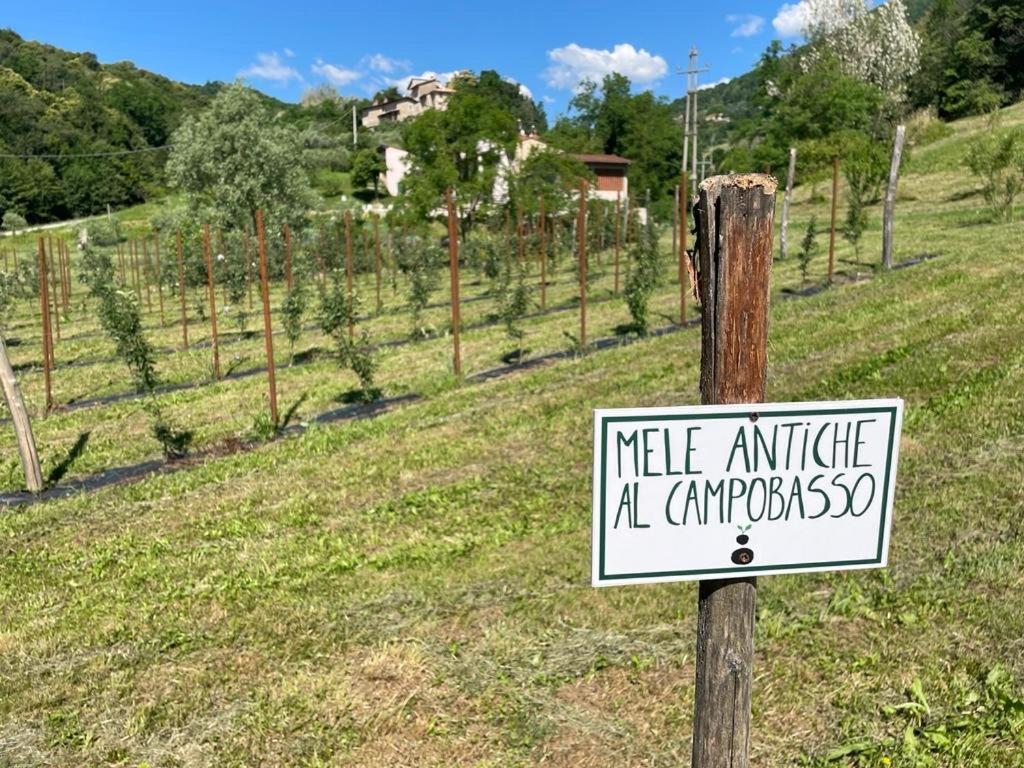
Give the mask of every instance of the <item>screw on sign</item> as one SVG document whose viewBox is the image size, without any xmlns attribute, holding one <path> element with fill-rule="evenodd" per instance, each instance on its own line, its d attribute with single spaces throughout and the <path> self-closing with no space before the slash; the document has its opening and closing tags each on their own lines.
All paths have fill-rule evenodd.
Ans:
<svg viewBox="0 0 1024 768">
<path fill-rule="evenodd" d="M 764 403 L 775 180 L 764 174 L 716 176 L 702 182 L 695 214 L 698 295 L 702 303 L 701 402 L 699 406 L 602 409 L 595 410 L 592 581 L 595 586 L 699 580 L 693 757 L 694 768 L 749 768 L 749 751 L 756 575 L 885 567 L 887 559 L 903 405 L 899 399 L 797 403 Z"/>
</svg>

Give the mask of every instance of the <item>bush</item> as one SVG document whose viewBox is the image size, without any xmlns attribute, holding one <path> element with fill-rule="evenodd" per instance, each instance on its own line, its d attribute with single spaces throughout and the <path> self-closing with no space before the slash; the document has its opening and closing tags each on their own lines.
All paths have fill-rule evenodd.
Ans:
<svg viewBox="0 0 1024 768">
<path fill-rule="evenodd" d="M 87 227 L 88 237 L 91 244 L 104 247 L 114 246 L 123 241 L 119 220 L 115 217 L 110 217 L 110 219 L 102 218 L 92 222 Z"/>
<path fill-rule="evenodd" d="M 1024 186 L 1024 131 L 1018 129 L 986 132 L 973 141 L 968 148 L 965 163 L 975 175 L 981 178 L 983 196 L 998 217 L 1008 221 L 1012 219 L 1015 198 Z"/>
<path fill-rule="evenodd" d="M 294 349 L 302 330 L 302 321 L 306 306 L 306 294 L 299 288 L 295 288 L 286 296 L 281 309 L 285 334 L 289 343 L 291 364 L 294 362 Z"/>
<path fill-rule="evenodd" d="M 648 311 L 649 300 L 658 283 L 661 270 L 661 257 L 654 228 L 649 225 L 643 229 L 630 249 L 629 256 L 634 262 L 625 283 L 624 297 L 633 321 L 633 330 L 640 336 L 648 335 L 650 322 Z"/>
<path fill-rule="evenodd" d="M 798 261 L 803 285 L 807 283 L 810 262 L 816 254 L 818 249 L 818 245 L 816 241 L 817 232 L 816 217 L 812 216 L 809 222 L 803 238 L 801 242 L 800 250 L 798 253 Z"/>
<path fill-rule="evenodd" d="M 27 220 L 21 215 L 13 210 L 9 210 L 4 213 L 0 229 L 15 233 L 16 235 L 18 231 L 27 228 Z"/>
</svg>

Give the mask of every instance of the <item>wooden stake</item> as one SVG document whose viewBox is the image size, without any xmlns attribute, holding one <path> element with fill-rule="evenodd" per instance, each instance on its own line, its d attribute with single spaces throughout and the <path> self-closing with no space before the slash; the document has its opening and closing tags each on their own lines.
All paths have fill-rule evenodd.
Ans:
<svg viewBox="0 0 1024 768">
<path fill-rule="evenodd" d="M 206 263 L 208 279 L 208 296 L 210 311 L 210 315 L 214 369 L 214 380 L 219 380 L 221 376 L 217 327 L 214 274 L 210 240 L 210 233 L 209 224 L 204 225 L 203 240 L 204 254 Z"/>
<path fill-rule="evenodd" d="M 61 306 L 66 314 L 69 309 L 69 275 L 67 267 L 66 249 L 66 245 L 63 239 L 58 239 L 57 243 L 58 257 L 58 265 L 60 278 L 61 296 Z"/>
<path fill-rule="evenodd" d="M 680 222 L 680 239 L 678 255 L 679 267 L 680 302 L 680 325 L 686 325 L 686 299 L 688 270 L 687 265 L 687 253 L 686 249 L 688 224 L 687 203 L 688 171 L 683 171 L 680 178 L 680 184 L 678 189 L 679 203 L 677 214 Z"/>
<path fill-rule="evenodd" d="M 137 244 L 135 240 L 131 240 L 130 243 L 130 247 L 134 287 L 134 292 L 137 298 L 141 300 L 141 283 L 139 271 Z"/>
<path fill-rule="evenodd" d="M 581 348 L 586 347 L 586 312 L 587 288 L 586 284 L 587 272 L 586 237 L 586 222 L 588 185 L 585 179 L 580 181 L 580 200 L 577 225 L 578 251 L 579 290 L 580 304 L 580 336 L 579 343 Z"/>
<path fill-rule="evenodd" d="M 780 259 L 786 259 L 788 252 L 788 219 L 795 173 L 796 149 L 790 147 L 786 187 L 783 202 L 780 230 Z"/>
<path fill-rule="evenodd" d="M 176 233 L 176 245 L 179 289 L 181 321 L 183 338 L 183 348 L 187 351 L 189 347 L 188 334 L 188 328 L 186 306 L 186 294 L 181 233 L 179 229 Z"/>
<path fill-rule="evenodd" d="M 154 233 L 153 239 L 156 268 L 155 279 L 159 301 L 160 317 L 161 327 L 165 326 L 165 319 L 164 302 L 162 292 L 162 274 L 159 243 L 159 235 Z"/>
<path fill-rule="evenodd" d="M 382 308 L 381 289 L 382 276 L 381 253 L 381 249 L 379 233 L 379 217 L 374 214 L 373 223 L 374 246 L 375 260 L 376 296 L 376 312 L 379 314 Z"/>
<path fill-rule="evenodd" d="M 52 305 L 54 325 L 57 340 L 61 340 L 59 296 L 57 288 L 56 265 L 55 265 L 52 236 L 48 236 L 47 240 L 48 246 L 48 267 L 49 275 L 52 291 Z M 53 348 L 51 339 L 51 364 L 53 361 Z"/>
<path fill-rule="evenodd" d="M 619 291 L 620 244 L 621 236 L 620 230 L 621 212 L 621 192 L 617 190 L 616 197 L 614 243 L 614 293 L 617 295 Z"/>
<path fill-rule="evenodd" d="M 839 163 L 839 157 L 834 156 L 833 163 L 832 194 L 829 245 L 828 276 L 828 282 L 831 286 L 833 282 L 834 270 L 834 251 L 836 228 L 838 189 Z"/>
<path fill-rule="evenodd" d="M 36 446 L 29 416 L 8 355 L 5 340 L 0 333 L 0 385 L 15 431 L 21 462 L 25 476 L 26 488 L 33 493 L 39 493 L 44 488 Z"/>
<path fill-rule="evenodd" d="M 268 274 L 263 216 L 261 210 L 256 210 L 256 223 L 259 258 L 259 272 L 264 321 L 264 330 L 271 417 L 272 423 L 276 429 L 278 425 L 278 412 L 276 386 L 276 375 L 273 349 L 272 328 L 270 308 Z"/>
<path fill-rule="evenodd" d="M 453 368 L 456 376 L 461 376 L 460 315 L 458 257 L 458 216 L 454 202 L 452 188 L 447 188 L 446 197 L 448 217 L 448 227 L 451 287 L 451 309 L 453 344 Z"/>
<path fill-rule="evenodd" d="M 285 249 L 285 273 L 287 289 L 290 295 L 293 289 L 292 249 L 292 243 L 290 227 L 287 222 L 283 225 L 283 230 Z"/>
<path fill-rule="evenodd" d="M 542 195 L 539 201 L 539 231 L 540 253 L 540 286 L 541 292 L 540 305 L 542 310 L 546 309 L 546 276 L 547 254 L 546 223 L 544 199 Z"/>
<path fill-rule="evenodd" d="M 347 209 L 344 213 L 345 247 L 345 262 L 346 286 L 348 301 L 350 310 L 348 327 L 350 342 L 354 339 L 353 273 L 353 261 L 352 238 L 351 215 Z"/>
<path fill-rule="evenodd" d="M 142 275 L 144 279 L 147 309 L 147 313 L 152 314 L 152 307 L 150 285 L 152 277 L 152 264 L 150 259 L 148 245 L 147 246 L 148 238 L 143 236 L 141 241 L 143 257 L 143 264 Z"/>
<path fill-rule="evenodd" d="M 117 252 L 121 285 L 125 286 L 125 266 L 124 255 L 120 241 L 117 244 Z"/>
<path fill-rule="evenodd" d="M 698 279 L 702 304 L 701 400 L 706 404 L 753 403 L 764 401 L 769 293 L 772 254 L 772 229 L 776 183 L 770 176 L 754 174 L 711 177 L 701 183 L 696 217 L 697 229 Z M 695 713 L 692 760 L 692 768 L 748 768 L 756 583 L 755 577 L 700 581 L 697 632 Z"/>
<path fill-rule="evenodd" d="M 51 373 L 51 369 L 53 365 L 53 348 L 50 324 L 50 314 L 47 278 L 46 250 L 44 240 L 41 235 L 38 239 L 38 260 L 39 292 L 42 323 L 42 352 L 44 375 L 45 399 L 45 412 L 49 413 L 53 408 Z"/>
<path fill-rule="evenodd" d="M 905 125 L 898 125 L 896 131 L 887 188 L 884 201 L 883 220 L 883 256 L 882 261 L 884 269 L 891 269 L 893 264 L 893 237 L 894 209 L 899 169 L 905 134 Z"/>
</svg>

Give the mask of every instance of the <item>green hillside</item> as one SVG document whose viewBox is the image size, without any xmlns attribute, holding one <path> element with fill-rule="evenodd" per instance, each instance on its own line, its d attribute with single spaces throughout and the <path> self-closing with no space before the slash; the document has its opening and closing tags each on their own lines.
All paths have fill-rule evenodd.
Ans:
<svg viewBox="0 0 1024 768">
<path fill-rule="evenodd" d="M 593 589 L 589 586 L 592 407 L 694 404 L 698 399 L 699 330 L 692 328 L 490 379 L 457 381 L 448 370 L 449 337 L 392 347 L 378 378 L 389 394 L 422 394 L 364 421 L 315 425 L 316 412 L 332 407 L 356 379 L 327 359 L 278 369 L 283 402 L 309 430 L 239 451 L 265 402 L 258 376 L 160 396 L 161 407 L 215 452 L 173 473 L 6 511 L 0 517 L 0 765 L 249 766 L 676 766 L 689 764 L 697 592 L 693 584 Z M 1024 615 L 1019 597 L 1024 560 L 1021 513 L 1024 508 L 1024 301 L 1024 226 L 994 220 L 959 164 L 968 139 L 985 129 L 981 118 L 954 123 L 952 135 L 915 152 L 901 179 L 896 225 L 897 261 L 935 256 L 900 270 L 879 272 L 880 216 L 876 205 L 859 255 L 839 241 L 837 286 L 804 296 L 795 257 L 775 263 L 769 342 L 769 400 L 900 397 L 907 401 L 890 560 L 886 570 L 768 577 L 759 580 L 751 764 L 764 766 L 880 768 L 1024 766 Z M 122 401 L 36 420 L 47 472 L 87 473 L 155 456 L 140 404 Z M 537 354 L 565 348 L 564 334 L 575 332 L 571 263 L 561 265 L 560 311 L 530 317 L 524 342 Z M 82 365 L 63 372 L 61 399 L 125 386 L 125 373 L 114 364 Z M 486 371 L 507 342 L 502 327 L 481 325 L 464 333 L 467 371 Z M 827 219 L 828 203 L 804 185 L 792 206 L 791 234 Z M 592 333 L 609 338 L 627 316 L 620 299 L 593 305 Z M 206 371 L 209 351 L 196 346 L 163 362 L 171 375 Z M 71 332 L 57 352 L 62 362 L 94 358 L 105 348 Z M 29 311 L 15 317 L 21 365 L 38 353 Z M 176 344 L 178 330 L 147 313 L 147 332 L 163 346 Z M 595 255 L 594 297 L 610 295 L 609 255 Z M 679 287 L 666 279 L 652 301 L 656 313 L 672 314 Z M 262 354 L 259 338 L 233 346 L 241 364 Z M 381 338 L 399 322 L 386 312 L 365 323 Z M 40 403 L 40 379 L 34 371 L 23 380 L 31 403 Z M 810 264 L 810 286 L 822 285 L 822 252 Z M 1003 112 L 1004 124 L 1024 124 L 1022 103 Z M 17 483 L 12 458 L 5 487 Z M 444 326 L 443 307 L 429 321 Z M 85 434 L 85 452 L 70 455 Z"/>
</svg>

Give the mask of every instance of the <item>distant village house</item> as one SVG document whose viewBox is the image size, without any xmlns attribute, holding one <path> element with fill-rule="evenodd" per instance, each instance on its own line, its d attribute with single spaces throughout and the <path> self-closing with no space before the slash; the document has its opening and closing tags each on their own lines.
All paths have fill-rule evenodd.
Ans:
<svg viewBox="0 0 1024 768">
<path fill-rule="evenodd" d="M 362 126 L 374 127 L 387 122 L 401 122 L 431 109 L 446 110 L 449 96 L 455 91 L 443 85 L 435 78 L 411 78 L 406 89 L 407 95 L 396 100 L 378 102 L 362 110 L 361 115 Z"/>
</svg>

